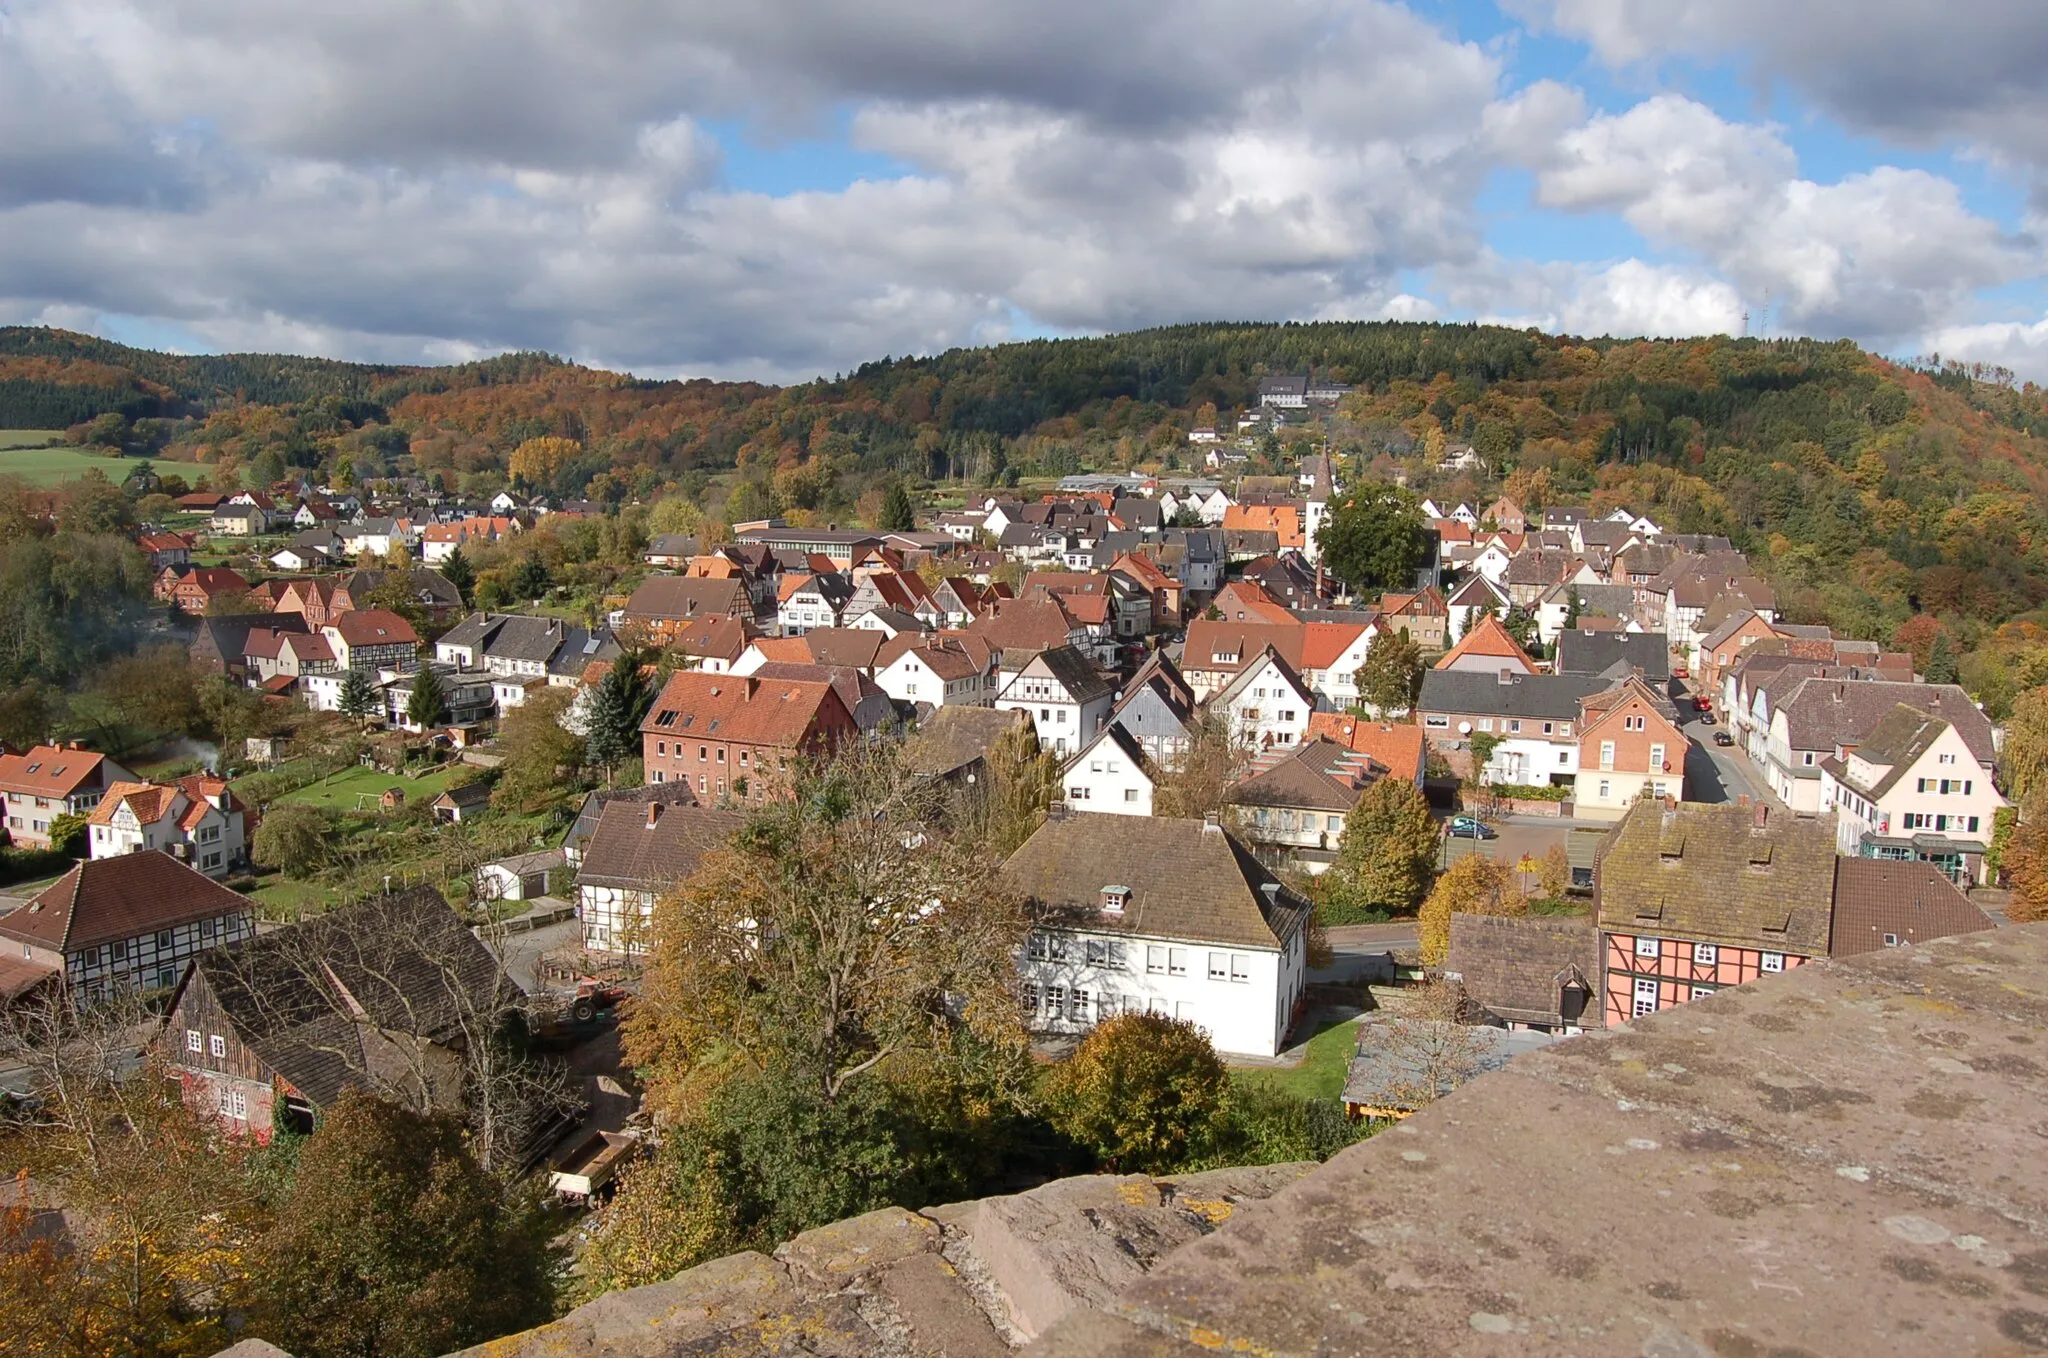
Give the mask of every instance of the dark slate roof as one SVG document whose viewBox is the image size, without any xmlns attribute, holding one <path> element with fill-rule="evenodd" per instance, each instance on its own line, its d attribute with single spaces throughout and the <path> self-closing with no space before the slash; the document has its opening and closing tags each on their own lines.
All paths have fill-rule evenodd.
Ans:
<svg viewBox="0 0 2048 1358">
<path fill-rule="evenodd" d="M 1290 891 L 1226 830 L 1194 820 L 1082 814 L 1047 820 L 1004 864 L 1003 875 L 1009 886 L 1041 912 L 1046 922 L 1139 936 L 1272 949 L 1306 926 L 1313 907 Z M 1121 913 L 1101 910 L 1102 890 L 1111 884 L 1128 888 L 1132 895 Z"/>
<path fill-rule="evenodd" d="M 1565 1021 L 1560 1011 L 1560 992 L 1569 983 L 1587 990 L 1588 999 L 1583 1021 L 1597 1024 L 1600 965 L 1598 931 L 1590 919 L 1535 916 L 1496 916 L 1460 914 L 1451 917 L 1449 952 L 1443 969 L 1458 980 L 1469 1000 L 1497 1018 L 1511 1022 L 1557 1024 Z"/>
<path fill-rule="evenodd" d="M 1602 930 L 1817 956 L 1827 953 L 1836 856 L 1832 821 L 1797 817 L 1764 805 L 1683 803 L 1670 810 L 1658 802 L 1638 802 L 1611 833 L 1596 869 L 1597 916 Z"/>
<path fill-rule="evenodd" d="M 1949 723 L 1901 702 L 1882 720 L 1855 752 L 1861 759 L 1873 765 L 1885 767 L 1885 771 L 1875 784 L 1867 788 L 1848 778 L 1847 761 L 1831 757 L 1824 763 L 1838 779 L 1872 799 L 1880 799 L 1896 785 L 1949 727 Z"/>
<path fill-rule="evenodd" d="M 1526 675 L 1514 673 L 1505 678 L 1492 672 L 1430 670 L 1425 672 L 1417 711 L 1454 715 L 1472 714 L 1548 720 L 1578 720 L 1580 699 L 1608 688 L 1608 681 L 1597 675 Z"/>
<path fill-rule="evenodd" d="M 466 1039 L 465 1022 L 494 1010 L 500 988 L 512 987 L 495 960 L 433 887 L 421 887 L 356 903 L 198 957 L 187 977 L 201 975 L 244 1045 L 318 1107 L 328 1107 L 345 1087 L 375 1087 L 380 1065 L 380 1031 L 457 1047 Z M 351 1006 L 359 1006 L 366 1023 L 351 1019 Z"/>
<path fill-rule="evenodd" d="M 1078 650 L 1068 645 L 1044 651 L 1037 659 L 1050 676 L 1061 685 L 1075 702 L 1084 703 L 1109 693 L 1111 687 L 1096 671 L 1092 663 Z"/>
<path fill-rule="evenodd" d="M 693 806 L 658 803 L 638 804 L 616 801 L 604 805 L 595 832 L 585 847 L 577 878 L 578 884 L 652 891 L 663 891 L 693 875 L 704 853 L 721 846 L 749 820 L 745 813 Z"/>
<path fill-rule="evenodd" d="M 250 912 L 253 903 L 159 849 L 80 862 L 23 905 L 0 919 L 0 935 L 66 952 L 126 939 L 199 920 Z"/>
<path fill-rule="evenodd" d="M 1775 713 L 1785 718 L 1790 748 L 1797 750 L 1823 750 L 1863 744 L 1897 705 L 1904 703 L 1952 725 L 1981 764 L 1990 766 L 1996 759 L 1992 725 L 1958 685 L 1808 677 L 1776 704 Z"/>
<path fill-rule="evenodd" d="M 567 641 L 568 626 L 560 619 L 516 614 L 477 612 L 464 619 L 437 640 L 439 644 L 472 648 L 478 653 L 506 660 L 547 663 Z"/>
<path fill-rule="evenodd" d="M 1833 918 L 1829 953 L 1838 957 L 1923 942 L 1951 935 L 1994 929 L 1994 921 L 1960 892 L 1939 869 L 1929 862 L 1842 858 L 1836 862 Z M 1885 943 L 1887 933 L 1897 939 L 1896 946 Z"/>
</svg>

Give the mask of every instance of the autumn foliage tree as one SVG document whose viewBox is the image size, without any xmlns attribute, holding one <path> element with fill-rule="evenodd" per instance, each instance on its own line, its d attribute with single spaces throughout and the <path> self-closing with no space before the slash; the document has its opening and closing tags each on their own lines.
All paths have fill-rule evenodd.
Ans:
<svg viewBox="0 0 2048 1358">
<path fill-rule="evenodd" d="M 1323 917 L 1327 923 L 1344 923 L 1412 913 L 1421 905 L 1430 886 L 1438 845 L 1437 828 L 1425 798 L 1412 782 L 1385 776 L 1367 787 L 1348 816 L 1325 895 Z"/>
<path fill-rule="evenodd" d="M 1459 859 L 1439 877 L 1419 912 L 1421 958 L 1425 966 L 1440 966 L 1448 954 L 1452 914 L 1518 915 L 1526 913 L 1527 903 L 1517 886 L 1515 868 L 1475 851 Z"/>
<path fill-rule="evenodd" d="M 1099 1023 L 1048 1080 L 1047 1095 L 1056 1128 L 1093 1152 L 1106 1167 L 1125 1172 L 1164 1172 L 1179 1167 L 1215 1128 L 1226 1104 L 1230 1076 L 1205 1035 L 1192 1022 L 1154 1013 L 1126 1013 Z"/>
<path fill-rule="evenodd" d="M 552 1312 L 558 1261 L 537 1195 L 509 1192 L 471 1157 L 459 1121 L 422 1115 L 352 1091 L 344 1093 L 302 1152 L 276 1227 L 263 1241 L 258 1272 L 263 1284 L 255 1330 L 301 1358 L 428 1358 L 547 1321 Z"/>
<path fill-rule="evenodd" d="M 1404 628 L 1380 632 L 1375 638 L 1365 660 L 1356 673 L 1355 682 L 1361 701 L 1379 715 L 1396 715 L 1408 712 L 1418 698 L 1425 668 L 1419 646 Z"/>
<path fill-rule="evenodd" d="M 962 1041 L 1014 1044 L 1021 1034 L 1012 960 L 1023 933 L 1023 913 L 997 877 L 999 861 L 978 844 L 949 833 L 947 793 L 908 768 L 896 742 L 862 739 L 794 770 L 789 793 L 766 804 L 725 848 L 706 854 L 696 875 L 659 900 L 653 916 L 654 945 L 643 992 L 626 1027 L 626 1050 L 651 1076 L 650 1098 L 671 1111 L 687 1110 L 726 1077 L 751 1068 L 806 1086 L 829 1104 L 894 1057 L 941 1064 L 958 1056 Z"/>
</svg>

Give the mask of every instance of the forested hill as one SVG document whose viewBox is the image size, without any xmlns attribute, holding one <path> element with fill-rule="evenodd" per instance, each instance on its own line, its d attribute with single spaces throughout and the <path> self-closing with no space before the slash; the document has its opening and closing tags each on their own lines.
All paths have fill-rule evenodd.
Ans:
<svg viewBox="0 0 2048 1358">
<path fill-rule="evenodd" d="M 2048 546 L 2048 398 L 2000 373 L 1891 364 L 1842 341 L 1576 339 L 1500 327 L 1377 322 L 1186 325 L 1090 339 L 1042 340 L 869 363 L 842 377 L 795 386 L 643 380 L 527 353 L 449 367 L 376 366 L 268 355 L 170 356 L 49 329 L 0 328 L 0 428 L 71 428 L 75 439 L 198 467 L 214 483 L 269 480 L 294 467 L 349 481 L 418 473 L 471 492 L 507 483 L 619 503 L 681 492 L 709 515 L 773 512 L 846 520 L 885 482 L 987 484 L 1090 468 L 1195 469 L 1201 453 L 1184 435 L 1253 404 L 1263 376 L 1314 371 L 1357 388 L 1332 420 L 1264 440 L 1246 470 L 1289 474 L 1301 445 L 1326 442 L 1356 475 L 1403 473 L 1417 488 L 1467 499 L 1507 487 L 1530 503 L 1583 501 L 1648 510 L 1675 529 L 1726 532 L 1773 570 L 1793 614 L 1884 637 L 1921 611 L 1938 616 L 1978 667 L 1984 694 L 2048 677 Z M 1487 475 L 1437 478 L 1426 453 L 1448 441 L 1471 442 L 1489 461 Z"/>
</svg>

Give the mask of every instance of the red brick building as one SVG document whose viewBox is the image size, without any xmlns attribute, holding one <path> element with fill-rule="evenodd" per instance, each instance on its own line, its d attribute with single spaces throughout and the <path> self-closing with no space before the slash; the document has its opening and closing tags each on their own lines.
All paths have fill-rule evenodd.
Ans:
<svg viewBox="0 0 2048 1358">
<path fill-rule="evenodd" d="M 785 771 L 794 757 L 828 751 L 838 740 L 859 734 L 855 719 L 829 682 L 775 679 L 681 670 L 672 675 L 641 725 L 644 765 L 649 783 L 686 782 L 706 804 L 721 798 L 760 800 L 771 778 Z"/>
</svg>

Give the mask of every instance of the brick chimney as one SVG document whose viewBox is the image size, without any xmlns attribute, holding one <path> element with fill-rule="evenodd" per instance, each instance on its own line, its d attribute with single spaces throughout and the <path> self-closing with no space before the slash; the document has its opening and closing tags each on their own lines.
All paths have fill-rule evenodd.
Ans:
<svg viewBox="0 0 2048 1358">
<path fill-rule="evenodd" d="M 1760 831 L 1767 829 L 1770 807 L 1766 802 L 1759 800 L 1752 806 L 1752 829 Z"/>
<path fill-rule="evenodd" d="M 650 829 L 655 827 L 663 811 L 663 804 L 659 802 L 652 802 L 647 805 L 645 827 Z"/>
</svg>

